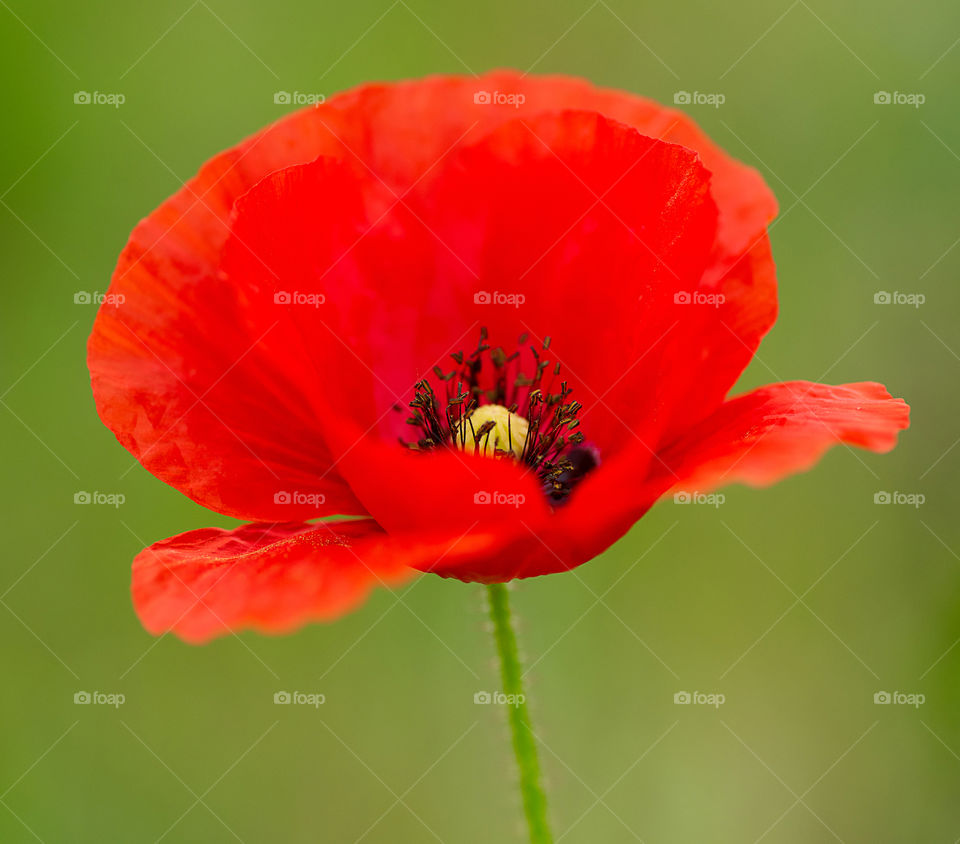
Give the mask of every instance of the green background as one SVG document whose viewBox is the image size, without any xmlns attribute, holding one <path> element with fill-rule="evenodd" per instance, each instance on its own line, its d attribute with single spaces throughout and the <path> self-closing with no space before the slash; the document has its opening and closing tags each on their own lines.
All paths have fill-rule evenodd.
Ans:
<svg viewBox="0 0 960 844">
<path fill-rule="evenodd" d="M 502 711 L 473 703 L 474 692 L 499 688 L 479 588 L 426 576 L 398 593 L 381 592 L 344 620 L 276 639 L 246 633 L 199 648 L 144 633 L 129 603 L 129 561 L 143 545 L 192 528 L 231 522 L 198 507 L 139 468 L 96 418 L 83 357 L 95 308 L 73 303 L 77 291 L 103 291 L 130 229 L 211 155 L 281 115 L 275 90 L 333 93 L 365 80 L 508 67 L 577 74 L 671 103 L 677 90 L 725 94 L 723 107 L 686 107 L 719 143 L 763 172 L 782 204 L 772 235 L 781 288 L 781 316 L 741 386 L 795 378 L 881 381 L 913 406 L 913 425 L 890 456 L 834 449 L 815 470 L 763 491 L 729 487 L 721 507 L 662 502 L 610 551 L 574 572 L 525 582 L 514 589 L 557 837 L 566 842 L 941 842 L 959 837 L 960 522 L 956 517 L 958 330 L 960 119 L 955 83 L 960 67 L 960 8 L 930 2 L 627 3 L 621 0 L 452 4 L 428 0 L 358 0 L 345 4 L 207 0 L 153 3 L 4 1 L 0 6 L 4 130 L 0 171 L 0 252 L 3 262 L 2 403 L 4 558 L 0 589 L 0 724 L 0 841 L 497 842 L 524 839 Z M 323 693 L 322 708 L 273 705 L 277 690 Z M 124 93 L 122 108 L 73 104 L 77 90 Z M 121 508 L 73 504 L 78 490 L 124 494 Z M 682 690 L 725 694 L 721 708 L 673 704 Z M 922 107 L 874 104 L 877 90 L 925 94 Z M 922 307 L 873 304 L 877 290 L 924 294 Z M 74 705 L 80 690 L 124 694 L 122 707 Z M 924 694 L 922 707 L 873 704 L 879 690 Z M 875 505 L 878 490 L 923 494 L 923 506 Z"/>
</svg>

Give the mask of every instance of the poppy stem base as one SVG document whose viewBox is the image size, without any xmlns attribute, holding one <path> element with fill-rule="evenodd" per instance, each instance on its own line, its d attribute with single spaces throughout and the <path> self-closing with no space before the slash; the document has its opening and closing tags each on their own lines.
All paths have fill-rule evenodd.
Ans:
<svg viewBox="0 0 960 844">
<path fill-rule="evenodd" d="M 553 838 L 548 825 L 546 797 L 542 784 L 536 742 L 523 689 L 523 672 L 512 622 L 507 585 L 501 582 L 486 586 L 490 616 L 500 663 L 501 677 L 511 733 L 513 747 L 519 771 L 521 796 L 528 826 L 531 844 L 551 844 Z"/>
</svg>

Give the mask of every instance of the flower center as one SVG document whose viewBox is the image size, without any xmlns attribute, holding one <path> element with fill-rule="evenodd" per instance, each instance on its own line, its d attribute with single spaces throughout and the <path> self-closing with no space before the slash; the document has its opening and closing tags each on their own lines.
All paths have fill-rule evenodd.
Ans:
<svg viewBox="0 0 960 844">
<path fill-rule="evenodd" d="M 462 436 L 453 440 L 455 446 L 464 451 L 491 457 L 499 455 L 511 455 L 518 459 L 522 457 L 530 425 L 527 420 L 500 404 L 487 404 L 476 408 L 467 418 L 462 426 Z"/>
<path fill-rule="evenodd" d="M 545 339 L 539 350 L 531 345 L 533 364 L 528 375 L 521 363 L 519 349 L 508 356 L 501 347 L 490 348 L 486 329 L 482 329 L 477 350 L 469 355 L 459 352 L 450 355 L 457 366 L 447 373 L 436 365 L 433 373 L 442 385 L 436 392 L 429 380 L 423 379 L 414 386 L 414 396 L 409 405 L 413 412 L 406 422 L 420 431 L 416 443 L 400 440 L 401 444 L 417 452 L 447 448 L 495 459 L 512 459 L 537 473 L 544 493 L 553 505 L 563 503 L 580 480 L 598 464 L 598 451 L 585 443 L 577 416 L 583 405 L 569 398 L 572 391 L 564 380 L 555 388 L 561 365 L 541 358 L 549 350 L 550 338 Z M 527 334 L 519 337 L 518 346 L 526 344 Z"/>
</svg>

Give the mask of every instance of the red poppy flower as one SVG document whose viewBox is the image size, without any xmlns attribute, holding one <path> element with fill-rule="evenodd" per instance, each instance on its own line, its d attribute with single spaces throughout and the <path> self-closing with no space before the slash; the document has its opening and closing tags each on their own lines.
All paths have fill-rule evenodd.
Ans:
<svg viewBox="0 0 960 844">
<path fill-rule="evenodd" d="M 908 422 L 908 407 L 875 382 L 832 386 L 801 382 L 774 384 L 732 399 L 726 396 L 776 318 L 775 274 L 766 228 L 777 207 L 759 174 L 725 155 L 685 116 L 646 100 L 569 78 L 523 76 L 506 70 L 477 78 L 446 77 L 364 86 L 289 116 L 209 161 L 194 178 L 137 226 L 119 261 L 110 289 L 122 304 L 102 307 L 89 342 L 89 364 L 99 416 L 144 467 L 206 508 L 255 524 L 189 532 L 148 547 L 134 560 L 133 599 L 145 627 L 196 641 L 245 626 L 275 632 L 345 612 L 377 584 L 394 583 L 417 571 L 493 583 L 571 569 L 607 549 L 670 488 L 704 490 L 722 483 L 767 484 L 811 466 L 838 442 L 886 452 Z"/>
</svg>

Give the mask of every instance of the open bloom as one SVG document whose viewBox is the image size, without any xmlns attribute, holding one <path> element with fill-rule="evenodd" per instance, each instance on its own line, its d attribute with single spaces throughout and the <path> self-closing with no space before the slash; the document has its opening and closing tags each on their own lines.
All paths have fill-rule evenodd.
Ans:
<svg viewBox="0 0 960 844">
<path fill-rule="evenodd" d="M 289 116 L 209 161 L 193 179 L 136 227 L 112 278 L 113 304 L 101 307 L 89 344 L 89 363 L 99 415 L 144 467 L 206 508 L 252 523 L 233 530 L 201 529 L 159 542 L 136 556 L 133 599 L 145 627 L 196 641 L 245 626 L 276 632 L 345 612 L 378 584 L 394 583 L 419 571 L 490 583 L 572 569 L 604 551 L 671 488 L 702 491 L 723 483 L 768 484 L 813 465 L 828 447 L 841 443 L 886 452 L 908 422 L 908 407 L 875 382 L 830 386 L 806 382 L 777 383 L 728 399 L 727 395 L 776 317 L 775 273 L 766 228 L 777 208 L 760 175 L 721 152 L 687 117 L 646 100 L 574 79 L 495 72 L 480 78 L 447 77 L 364 86 Z"/>
</svg>

